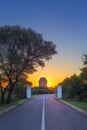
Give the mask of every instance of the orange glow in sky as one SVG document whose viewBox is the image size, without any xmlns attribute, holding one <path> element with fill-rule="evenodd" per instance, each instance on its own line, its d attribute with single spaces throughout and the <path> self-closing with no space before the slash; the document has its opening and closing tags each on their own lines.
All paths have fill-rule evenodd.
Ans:
<svg viewBox="0 0 87 130">
<path fill-rule="evenodd" d="M 54 56 L 53 55 L 53 59 L 47 62 L 46 63 L 45 67 L 44 68 L 38 67 L 38 71 L 32 74 L 28 75 L 30 77 L 27 79 L 33 83 L 33 86 L 39 86 L 39 80 L 41 77 L 45 77 L 47 80 L 47 86 L 50 87 L 56 87 L 54 86 L 58 85 L 58 83 L 62 82 L 66 77 L 70 77 L 71 75 L 76 74 L 78 75 L 80 72 L 79 67 L 80 69 L 81 64 L 81 62 L 79 66 L 79 63 L 75 65 L 71 64 L 75 61 L 69 62 L 70 63 L 65 62 L 65 59 L 62 63 L 61 59 L 58 59 L 58 55 Z"/>
</svg>

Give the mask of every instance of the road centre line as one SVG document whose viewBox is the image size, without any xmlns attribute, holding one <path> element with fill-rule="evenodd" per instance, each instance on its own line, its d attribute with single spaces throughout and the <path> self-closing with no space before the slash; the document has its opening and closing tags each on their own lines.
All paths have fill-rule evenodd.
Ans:
<svg viewBox="0 0 87 130">
<path fill-rule="evenodd" d="M 42 115 L 42 119 L 41 126 L 41 130 L 45 130 L 45 100 L 43 95 L 43 102 Z"/>
</svg>

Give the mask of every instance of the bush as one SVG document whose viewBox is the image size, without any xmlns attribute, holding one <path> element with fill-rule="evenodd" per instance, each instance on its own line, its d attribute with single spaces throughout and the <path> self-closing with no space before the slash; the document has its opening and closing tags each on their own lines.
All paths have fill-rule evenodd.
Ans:
<svg viewBox="0 0 87 130">
<path fill-rule="evenodd" d="M 26 96 L 26 88 L 24 87 L 24 83 L 20 82 L 15 86 L 14 91 L 14 95 L 19 99 L 27 97 Z"/>
<path fill-rule="evenodd" d="M 33 95 L 38 94 L 51 94 L 55 93 L 55 89 L 53 88 L 47 88 L 39 87 L 35 87 L 33 88 L 32 89 L 32 93 Z"/>
</svg>

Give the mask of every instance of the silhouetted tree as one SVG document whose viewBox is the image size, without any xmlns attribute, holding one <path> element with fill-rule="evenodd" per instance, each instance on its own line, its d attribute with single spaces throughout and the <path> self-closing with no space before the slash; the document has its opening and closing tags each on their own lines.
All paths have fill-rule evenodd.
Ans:
<svg viewBox="0 0 87 130">
<path fill-rule="evenodd" d="M 7 104 L 9 104 L 11 100 L 11 96 L 13 91 L 16 84 L 19 80 L 20 76 L 21 75 L 25 73 L 32 73 L 35 71 L 37 71 L 37 67 L 40 66 L 44 67 L 45 66 L 45 62 L 46 60 L 50 60 L 52 57 L 52 55 L 57 54 L 56 47 L 56 45 L 51 41 L 45 41 L 42 36 L 42 35 L 36 32 L 31 29 L 28 28 L 28 29 L 20 27 L 21 26 L 2 26 L 4 27 L 0 27 L 0 66 L 1 74 L 2 72 L 5 76 L 7 80 L 8 84 L 7 88 L 3 90 L 8 90 L 8 93 Z"/>
</svg>

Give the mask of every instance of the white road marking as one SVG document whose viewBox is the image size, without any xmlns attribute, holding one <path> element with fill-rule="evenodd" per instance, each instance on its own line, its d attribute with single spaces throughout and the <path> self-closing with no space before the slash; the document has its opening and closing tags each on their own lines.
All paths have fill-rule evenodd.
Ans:
<svg viewBox="0 0 87 130">
<path fill-rule="evenodd" d="M 41 126 L 41 130 L 45 130 L 45 101 L 43 96 L 43 102 L 42 115 L 42 119 Z"/>
</svg>

